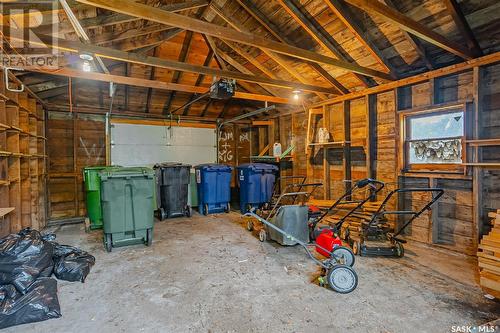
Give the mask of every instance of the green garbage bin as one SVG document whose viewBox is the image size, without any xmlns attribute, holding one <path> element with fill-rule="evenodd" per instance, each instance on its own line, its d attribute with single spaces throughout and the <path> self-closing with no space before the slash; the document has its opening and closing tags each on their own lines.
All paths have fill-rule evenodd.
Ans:
<svg viewBox="0 0 500 333">
<path fill-rule="evenodd" d="M 144 243 L 149 247 L 152 243 L 154 218 L 154 171 L 149 168 L 116 168 L 118 169 L 104 170 L 99 173 L 101 181 L 101 199 L 103 218 L 104 244 L 109 253 L 113 247 L 123 246 L 140 243 Z"/>
<path fill-rule="evenodd" d="M 104 166 L 95 166 L 93 167 L 85 167 L 83 170 L 84 186 L 85 184 L 86 203 L 87 215 L 90 221 L 90 230 L 101 229 L 103 225 L 102 215 L 101 200 L 101 186 L 100 182 L 99 173 L 108 167 Z"/>
</svg>

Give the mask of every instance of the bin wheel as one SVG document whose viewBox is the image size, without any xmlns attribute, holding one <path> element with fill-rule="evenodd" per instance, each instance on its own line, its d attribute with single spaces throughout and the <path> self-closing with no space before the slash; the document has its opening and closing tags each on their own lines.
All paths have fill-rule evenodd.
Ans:
<svg viewBox="0 0 500 333">
<path fill-rule="evenodd" d="M 151 246 L 153 241 L 153 229 L 151 228 L 149 229 L 147 229 L 146 242 L 146 246 Z"/>
<path fill-rule="evenodd" d="M 85 223 L 84 221 L 85 227 L 85 232 L 88 233 L 91 231 L 91 225 L 90 220 L 87 216 L 87 218 L 85 218 Z"/>
<path fill-rule="evenodd" d="M 205 215 L 208 215 L 209 211 L 209 209 L 208 204 L 206 204 L 203 206 L 204 208 L 203 214 Z"/>
<path fill-rule="evenodd" d="M 185 214 L 186 217 L 191 217 L 192 215 L 192 210 L 191 206 L 187 206 Z"/>
<path fill-rule="evenodd" d="M 360 255 L 360 242 L 358 241 L 354 241 L 352 247 L 352 252 L 356 255 Z"/>
<path fill-rule="evenodd" d="M 254 227 L 253 225 L 253 221 L 249 220 L 247 223 L 247 230 L 249 231 L 253 231 Z"/>
<path fill-rule="evenodd" d="M 259 232 L 259 239 L 261 242 L 265 242 L 267 239 L 267 232 L 263 229 L 262 228 Z"/>
<path fill-rule="evenodd" d="M 337 262 L 340 260 L 343 262 L 341 263 L 347 266 L 352 267 L 353 267 L 355 262 L 355 256 L 353 252 L 350 248 L 343 246 L 338 246 L 333 249 L 332 254 L 332 258 L 335 258 Z"/>
<path fill-rule="evenodd" d="M 344 265 L 336 265 L 329 270 L 327 274 L 327 282 L 331 289 L 335 291 L 340 293 L 345 294 L 349 293 L 356 289 L 358 282 L 358 278 L 356 273 L 351 267 Z"/>
<path fill-rule="evenodd" d="M 404 256 L 404 248 L 402 244 L 398 242 L 395 243 L 396 256 L 400 258 Z"/>
<path fill-rule="evenodd" d="M 160 208 L 160 218 L 162 221 L 168 218 L 168 216 L 166 212 L 163 208 Z"/>
<path fill-rule="evenodd" d="M 110 233 L 106 234 L 105 235 L 105 248 L 107 252 L 112 252 L 112 234 L 108 234 Z"/>
<path fill-rule="evenodd" d="M 227 203 L 225 210 L 225 213 L 229 213 L 230 211 L 230 203 Z"/>
</svg>

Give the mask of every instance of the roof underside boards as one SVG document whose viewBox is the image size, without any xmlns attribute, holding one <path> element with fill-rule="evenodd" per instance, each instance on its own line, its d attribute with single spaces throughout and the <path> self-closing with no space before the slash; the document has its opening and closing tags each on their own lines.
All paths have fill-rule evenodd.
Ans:
<svg viewBox="0 0 500 333">
<path fill-rule="evenodd" d="M 214 0 L 210 2 L 201 0 L 181 1 L 149 1 L 138 1 L 151 6 L 172 10 L 176 13 L 256 35 L 273 41 L 285 43 L 381 72 L 391 69 L 396 77 L 401 78 L 462 61 L 460 57 L 408 33 L 378 13 L 369 13 L 342 0 L 331 1 L 327 0 Z M 334 66 L 313 64 L 306 61 L 250 45 L 213 38 L 211 46 L 202 34 L 189 32 L 167 25 L 136 18 L 73 1 L 67 1 L 89 36 L 91 44 L 189 64 L 227 70 L 264 78 L 305 84 L 320 87 L 331 87 L 332 94 L 304 92 L 304 97 L 312 102 L 381 83 L 382 79 L 365 77 Z M 500 50 L 500 21 L 498 15 L 500 3 L 496 0 L 379 0 L 384 4 L 453 42 L 465 45 L 464 37 L 445 2 L 456 1 L 483 53 L 487 54 Z M 186 108 L 177 109 L 197 96 L 188 92 L 175 92 L 147 87 L 119 85 L 113 103 L 114 109 L 155 114 L 167 114 L 174 111 L 180 115 L 215 117 L 221 116 L 230 117 L 264 105 L 262 101 L 235 99 L 230 102 L 203 99 Z M 191 72 L 178 72 L 170 69 L 103 59 L 111 74 L 191 86 L 210 87 L 213 77 Z M 68 104 L 68 78 L 31 72 L 19 77 L 42 98 L 53 104 Z M 78 106 L 92 106 L 106 110 L 110 104 L 108 83 L 72 78 L 74 104 Z M 291 89 L 238 80 L 238 90 L 255 94 L 291 98 Z M 59 37 L 70 40 L 79 40 L 61 9 L 57 15 L 59 19 Z M 81 60 L 74 56 L 59 63 L 80 70 Z M 341 6 L 350 16 L 341 18 L 331 9 L 333 5 Z M 362 40 L 346 23 L 354 22 L 362 36 Z M 183 10 L 187 5 L 193 8 Z"/>
</svg>

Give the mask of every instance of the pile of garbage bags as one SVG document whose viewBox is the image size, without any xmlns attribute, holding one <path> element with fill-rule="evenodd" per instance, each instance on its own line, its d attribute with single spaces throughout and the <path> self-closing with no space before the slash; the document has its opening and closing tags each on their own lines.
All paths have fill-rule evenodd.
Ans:
<svg viewBox="0 0 500 333">
<path fill-rule="evenodd" d="M 55 240 L 55 234 L 42 235 L 39 231 L 27 228 L 16 234 L 12 234 L 0 239 L 0 329 L 21 324 L 36 322 L 61 317 L 61 313 L 57 293 L 57 280 L 50 277 L 53 275 L 60 280 L 84 282 L 95 262 L 95 258 L 90 254 L 75 247 L 58 244 Z"/>
</svg>

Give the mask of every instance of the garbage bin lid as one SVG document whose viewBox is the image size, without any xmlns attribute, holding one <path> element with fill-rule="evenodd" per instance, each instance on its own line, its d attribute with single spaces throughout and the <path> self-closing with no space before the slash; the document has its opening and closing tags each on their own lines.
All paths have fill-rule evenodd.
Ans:
<svg viewBox="0 0 500 333">
<path fill-rule="evenodd" d="M 164 162 L 162 163 L 158 163 L 153 166 L 154 169 L 163 168 L 182 167 L 190 168 L 193 166 L 189 164 L 184 164 L 180 162 Z"/>
<path fill-rule="evenodd" d="M 194 167 L 197 169 L 199 169 L 207 171 L 232 171 L 233 169 L 233 167 L 227 165 L 221 164 L 212 164 L 209 163 L 205 164 L 201 164 Z"/>
<path fill-rule="evenodd" d="M 121 168 L 106 169 L 100 172 L 99 174 L 102 178 L 104 176 L 109 178 L 110 177 L 132 177 L 136 176 L 137 177 L 146 175 L 147 176 L 153 177 L 154 176 L 154 172 L 155 171 L 150 168 L 144 167 L 119 167 Z"/>
<path fill-rule="evenodd" d="M 275 165 L 263 163 L 246 163 L 238 166 L 237 168 L 241 170 L 242 169 L 251 169 L 255 171 L 259 170 L 262 171 L 277 171 L 280 169 Z"/>
</svg>

